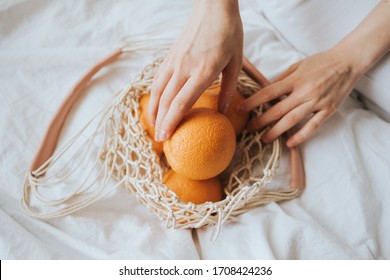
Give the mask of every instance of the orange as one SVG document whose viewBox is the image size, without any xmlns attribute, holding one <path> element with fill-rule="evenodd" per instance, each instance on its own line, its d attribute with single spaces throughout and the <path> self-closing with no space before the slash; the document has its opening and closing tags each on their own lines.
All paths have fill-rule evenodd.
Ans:
<svg viewBox="0 0 390 280">
<path fill-rule="evenodd" d="M 217 92 L 211 92 L 207 91 L 202 94 L 193 106 L 193 108 L 207 108 L 212 109 L 217 111 L 218 109 L 218 101 L 219 91 Z"/>
<path fill-rule="evenodd" d="M 201 204 L 207 202 L 217 202 L 222 200 L 223 193 L 221 183 L 218 177 L 214 177 L 209 179 L 203 180 L 192 180 L 185 177 L 177 173 L 170 169 L 163 177 L 163 181 L 166 186 L 175 193 L 182 202 L 191 202 L 195 204 Z"/>
<path fill-rule="evenodd" d="M 233 98 L 232 103 L 229 108 L 226 114 L 227 118 L 229 119 L 233 126 L 236 134 L 237 135 L 242 132 L 246 126 L 249 118 L 249 114 L 248 112 L 240 114 L 236 113 L 236 108 L 245 98 L 237 91 Z M 203 93 L 194 105 L 193 108 L 208 108 L 218 110 L 218 99 L 220 88 L 216 88 L 219 90 L 214 89 L 208 90 Z"/>
<path fill-rule="evenodd" d="M 151 95 L 147 94 L 142 96 L 139 102 L 140 106 L 140 121 L 143 127 L 151 139 L 152 141 L 152 145 L 157 154 L 162 154 L 163 152 L 163 144 L 162 142 L 158 142 L 154 140 L 155 132 L 155 127 L 151 125 L 148 113 L 148 105 L 150 98 L 150 96 Z"/>
<path fill-rule="evenodd" d="M 181 175 L 194 180 L 205 180 L 216 176 L 222 172 L 229 164 L 235 151 L 236 141 L 234 129 L 227 117 L 214 110 L 206 108 L 196 108 L 190 110 L 179 124 L 170 139 L 164 142 L 163 147 L 166 158 L 169 164 L 173 170 Z"/>
</svg>

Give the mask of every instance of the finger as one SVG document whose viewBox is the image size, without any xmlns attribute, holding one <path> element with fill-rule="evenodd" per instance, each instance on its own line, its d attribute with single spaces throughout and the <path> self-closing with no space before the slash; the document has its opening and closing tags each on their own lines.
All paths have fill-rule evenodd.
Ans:
<svg viewBox="0 0 390 280">
<path fill-rule="evenodd" d="M 290 111 L 285 115 L 273 126 L 263 135 L 262 140 L 266 143 L 272 142 L 275 139 L 296 125 L 313 112 L 313 105 L 307 102 L 296 107 Z"/>
<path fill-rule="evenodd" d="M 274 83 L 280 81 L 284 79 L 293 73 L 298 67 L 300 63 L 301 62 L 296 62 L 298 63 L 293 64 L 285 71 L 276 78 L 273 82 Z"/>
<path fill-rule="evenodd" d="M 161 64 L 158 66 L 157 70 L 154 75 L 154 80 L 157 80 L 161 73 L 163 73 L 165 69 L 169 68 L 167 67 L 169 58 L 167 57 L 165 57 Z"/>
<path fill-rule="evenodd" d="M 251 120 L 248 124 L 248 129 L 249 131 L 253 131 L 258 130 L 266 126 L 272 122 L 280 119 L 284 116 L 290 111 L 301 104 L 301 103 L 298 99 L 291 95 L 286 98 L 280 101 L 274 105 L 267 111 L 261 115 Z"/>
<path fill-rule="evenodd" d="M 288 81 L 281 81 L 276 83 L 275 83 L 268 86 L 253 95 L 249 98 L 245 100 L 236 108 L 239 113 L 247 112 L 265 103 L 275 99 L 284 95 L 291 92 L 292 88 L 292 84 Z"/>
<path fill-rule="evenodd" d="M 231 63 L 223 70 L 222 74 L 221 87 L 221 91 L 218 100 L 218 109 L 221 113 L 225 114 L 227 113 L 237 91 L 237 83 L 239 74 L 242 67 L 242 61 L 239 63 Z"/>
<path fill-rule="evenodd" d="M 180 91 L 175 97 L 171 104 L 170 108 L 161 122 L 161 126 L 159 134 L 160 136 L 159 141 L 164 141 L 170 138 L 177 126 L 183 118 L 184 116 L 193 105 L 199 97 L 201 93 L 205 91 L 208 85 L 204 83 L 199 85 L 199 80 L 195 77 L 190 77 Z"/>
<path fill-rule="evenodd" d="M 300 144 L 309 138 L 312 134 L 331 114 L 330 112 L 325 110 L 321 110 L 309 119 L 306 123 L 299 131 L 289 138 L 287 142 L 287 146 L 291 148 Z"/>
<path fill-rule="evenodd" d="M 173 74 L 173 70 L 165 70 L 161 72 L 161 74 L 157 77 L 155 77 L 153 83 L 151 91 L 149 103 L 148 108 L 148 112 L 150 121 L 153 126 L 155 125 L 158 109 L 158 107 L 162 93 L 163 93 L 165 88 L 169 82 Z"/>
<path fill-rule="evenodd" d="M 158 110 L 156 119 L 155 132 L 155 141 L 164 141 L 159 138 L 165 138 L 165 132 L 161 130 L 161 125 L 164 118 L 170 107 L 172 102 L 187 80 L 187 77 L 180 74 L 174 74 L 168 83 L 163 92 L 159 101 L 158 106 Z"/>
</svg>

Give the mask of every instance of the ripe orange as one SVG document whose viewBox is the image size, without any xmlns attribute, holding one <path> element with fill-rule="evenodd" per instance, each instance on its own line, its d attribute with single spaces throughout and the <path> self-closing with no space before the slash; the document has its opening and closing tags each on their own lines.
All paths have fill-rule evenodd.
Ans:
<svg viewBox="0 0 390 280">
<path fill-rule="evenodd" d="M 236 113 L 236 108 L 245 98 L 237 91 L 233 98 L 232 103 L 229 108 L 226 114 L 227 118 L 229 119 L 233 126 L 236 134 L 237 135 L 245 128 L 249 118 L 249 114 L 248 112 L 240 114 Z M 215 89 L 208 90 L 203 93 L 194 105 L 193 108 L 208 108 L 218 110 L 218 99 L 220 88 L 217 88 L 217 90 Z"/>
<path fill-rule="evenodd" d="M 212 109 L 217 111 L 218 109 L 218 102 L 219 90 L 218 92 L 214 91 L 213 92 L 207 91 L 202 94 L 193 106 L 193 108 L 207 108 Z"/>
<path fill-rule="evenodd" d="M 157 142 L 154 140 L 155 132 L 155 128 L 151 125 L 148 113 L 148 105 L 150 98 L 150 96 L 151 95 L 147 94 L 142 96 L 139 102 L 140 106 L 140 121 L 143 127 L 151 139 L 152 141 L 152 145 L 157 154 L 162 154 L 163 152 L 163 143 L 161 142 Z"/>
<path fill-rule="evenodd" d="M 194 180 L 205 180 L 216 176 L 222 172 L 229 164 L 235 151 L 236 141 L 234 129 L 227 117 L 214 110 L 206 108 L 197 108 L 190 110 L 179 124 L 170 139 L 164 142 L 163 147 L 167 160 L 172 169 L 181 175 Z"/>
<path fill-rule="evenodd" d="M 220 181 L 218 177 L 214 177 L 209 179 L 203 180 L 192 180 L 185 177 L 177 173 L 170 169 L 168 172 L 164 174 L 163 179 L 164 184 L 178 196 L 181 201 L 186 202 L 191 202 L 195 204 L 201 204 L 207 202 L 217 202 L 221 200 L 223 193 Z"/>
</svg>

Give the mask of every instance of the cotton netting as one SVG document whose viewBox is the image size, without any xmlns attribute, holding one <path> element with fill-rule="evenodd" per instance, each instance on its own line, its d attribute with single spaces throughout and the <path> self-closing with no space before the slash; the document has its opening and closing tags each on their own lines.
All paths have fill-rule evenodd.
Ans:
<svg viewBox="0 0 390 280">
<path fill-rule="evenodd" d="M 237 216 L 255 207 L 271 202 L 292 199 L 301 193 L 301 189 L 288 187 L 284 189 L 272 190 L 265 188 L 277 174 L 282 154 L 282 143 L 280 137 L 268 145 L 260 141 L 265 129 L 252 134 L 245 130 L 238 136 L 236 152 L 230 165 L 221 175 L 225 194 L 224 200 L 214 203 L 209 202 L 197 205 L 180 201 L 178 197 L 163 184 L 162 177 L 169 167 L 164 156 L 158 156 L 153 149 L 151 140 L 139 121 L 139 99 L 150 92 L 154 74 L 164 58 L 160 57 L 144 68 L 132 82 L 116 94 L 93 119 L 99 119 L 97 127 L 86 139 L 80 136 L 88 128 L 89 123 L 72 139 L 60 149 L 44 164 L 37 170 L 27 173 L 21 205 L 29 215 L 44 219 L 60 217 L 81 209 L 118 187 L 124 187 L 137 196 L 138 201 L 165 222 L 168 228 L 198 228 L 208 226 L 215 226 L 215 238 L 224 223 Z M 94 172 L 86 172 L 85 178 L 77 181 L 79 185 L 59 198 L 49 198 L 44 196 L 44 190 L 49 187 L 54 188 L 65 180 L 75 175 L 82 167 L 85 154 L 91 151 L 92 142 L 97 136 L 101 137 L 101 144 L 96 154 L 96 161 L 92 166 Z M 239 76 L 238 87 L 239 92 L 247 97 L 262 88 L 242 71 Z M 266 107 L 262 106 L 252 113 L 258 116 Z M 216 79 L 211 87 L 220 87 L 220 79 Z M 67 161 L 56 164 L 68 152 Z M 77 149 L 72 149 L 76 142 L 83 140 Z M 69 168 L 70 162 L 75 168 Z M 113 186 L 112 180 L 117 181 Z"/>
</svg>

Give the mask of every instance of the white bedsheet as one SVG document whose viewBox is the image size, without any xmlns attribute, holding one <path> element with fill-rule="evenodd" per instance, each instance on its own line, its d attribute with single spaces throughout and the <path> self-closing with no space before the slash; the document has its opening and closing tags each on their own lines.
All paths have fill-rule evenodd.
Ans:
<svg viewBox="0 0 390 280">
<path fill-rule="evenodd" d="M 336 114 L 319 129 L 315 136 L 302 146 L 307 178 L 307 188 L 299 198 L 281 204 L 271 203 L 240 216 L 233 222 L 225 224 L 215 244 L 210 242 L 211 228 L 197 230 L 194 236 L 190 231 L 169 229 L 123 188 L 119 188 L 98 202 L 64 218 L 45 221 L 30 218 L 19 207 L 23 179 L 48 123 L 69 89 L 94 63 L 121 45 L 123 37 L 164 29 L 157 36 L 176 37 L 190 11 L 191 1 L 141 1 L 67 1 L 52 1 L 2 0 L 0 4 L 0 200 L 0 259 L 274 259 L 390 259 L 390 125 L 351 98 L 346 101 Z M 272 78 L 304 56 L 276 33 L 262 14 L 257 1 L 242 1 L 242 14 L 245 30 L 245 53 L 267 77 Z M 153 57 L 136 55 L 119 60 L 109 67 L 93 81 L 82 101 L 78 103 L 64 133 L 65 139 L 78 131 L 104 100 L 130 80 Z M 275 179 L 283 184 L 284 176 Z"/>
</svg>

